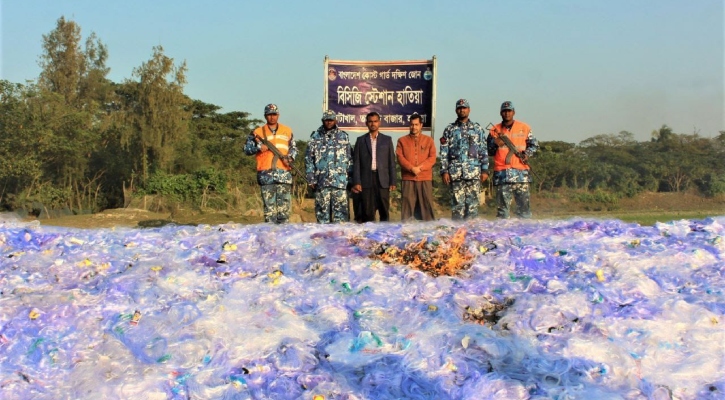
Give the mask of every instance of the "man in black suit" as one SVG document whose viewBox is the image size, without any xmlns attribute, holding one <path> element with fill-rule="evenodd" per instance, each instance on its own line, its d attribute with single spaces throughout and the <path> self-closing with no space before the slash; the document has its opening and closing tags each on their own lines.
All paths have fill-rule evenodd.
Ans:
<svg viewBox="0 0 725 400">
<path fill-rule="evenodd" d="M 389 220 L 389 192 L 396 189 L 395 150 L 391 137 L 383 134 L 379 133 L 380 121 L 380 115 L 376 112 L 372 112 L 366 115 L 366 122 L 369 132 L 357 139 L 354 150 L 353 161 L 353 192 L 361 194 L 362 222 L 375 221 L 375 214 L 377 210 L 381 222 Z"/>
</svg>

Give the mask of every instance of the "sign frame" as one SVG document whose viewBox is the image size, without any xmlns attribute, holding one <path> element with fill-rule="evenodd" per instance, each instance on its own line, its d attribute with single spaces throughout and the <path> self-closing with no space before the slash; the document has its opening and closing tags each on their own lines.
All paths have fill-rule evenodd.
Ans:
<svg viewBox="0 0 725 400">
<path fill-rule="evenodd" d="M 338 114 L 337 122 L 340 129 L 353 132 L 368 132 L 364 122 L 364 115 L 372 111 L 378 112 L 384 120 L 380 130 L 388 132 L 408 132 L 409 117 L 414 111 L 424 118 L 424 131 L 428 131 L 435 140 L 435 131 L 437 71 L 437 58 L 434 54 L 430 60 L 365 61 L 347 60 L 333 60 L 325 55 L 323 75 L 323 95 L 322 110 L 332 110 Z M 340 78 L 350 80 L 339 83 L 332 83 Z M 349 113 L 353 107 L 357 112 Z M 425 115 L 429 109 L 431 115 Z M 395 87 L 399 90 L 388 90 Z M 431 93 L 425 93 L 428 88 Z"/>
</svg>

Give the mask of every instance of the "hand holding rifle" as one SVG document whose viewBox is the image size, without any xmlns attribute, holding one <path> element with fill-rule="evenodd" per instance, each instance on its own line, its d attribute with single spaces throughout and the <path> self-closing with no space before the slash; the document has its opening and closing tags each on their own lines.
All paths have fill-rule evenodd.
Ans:
<svg viewBox="0 0 725 400">
<path fill-rule="evenodd" d="M 278 149 L 270 142 L 266 138 L 253 134 L 255 142 L 260 144 L 260 152 L 270 151 L 286 166 L 291 168 L 301 176 L 305 176 L 305 173 L 301 172 L 293 163 L 292 158 L 286 155 L 282 155 Z M 275 164 L 273 161 L 273 165 Z"/>
<path fill-rule="evenodd" d="M 502 132 L 496 131 L 494 123 L 489 123 L 485 129 L 489 130 L 493 129 L 493 131 L 496 135 L 494 141 L 500 148 L 504 146 L 508 148 L 509 152 L 506 158 L 506 163 L 510 165 L 510 157 L 514 155 L 519 158 L 522 164 L 529 166 L 529 170 L 534 178 L 538 180 L 538 177 L 531 167 L 528 162 L 528 155 L 523 151 L 519 151 L 513 143 L 508 136 L 507 136 Z"/>
<path fill-rule="evenodd" d="M 509 150 L 510 154 L 512 154 L 519 158 L 524 165 L 528 165 L 528 156 L 524 151 L 519 151 L 516 147 L 506 135 L 502 132 L 495 130 L 493 132 L 497 134 L 494 140 L 497 146 L 502 147 L 506 146 Z M 490 130 L 491 128 L 495 128 L 495 124 L 489 123 L 486 128 L 486 129 Z"/>
</svg>

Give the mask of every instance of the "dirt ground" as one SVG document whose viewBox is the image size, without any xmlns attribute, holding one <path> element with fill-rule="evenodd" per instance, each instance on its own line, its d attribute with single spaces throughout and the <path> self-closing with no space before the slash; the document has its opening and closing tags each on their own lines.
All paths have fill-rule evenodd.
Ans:
<svg viewBox="0 0 725 400">
<path fill-rule="evenodd" d="M 576 216 L 599 218 L 620 218 L 629 214 L 644 214 L 661 215 L 665 218 L 676 219 L 682 214 L 684 219 L 692 215 L 725 215 L 725 198 L 704 198 L 693 194 L 683 193 L 645 193 L 633 198 L 621 199 L 614 210 L 591 211 L 582 205 L 557 196 L 532 196 L 532 209 L 535 218 L 566 218 Z M 161 213 L 132 208 L 110 209 L 96 214 L 68 216 L 38 220 L 43 225 L 93 229 L 98 228 L 127 227 L 157 227 L 172 223 L 183 225 L 197 225 L 202 224 L 217 225 L 231 222 L 245 224 L 261 223 L 263 219 L 260 210 L 251 210 L 244 212 L 204 212 L 185 210 L 177 210 L 173 213 Z M 293 210 L 292 222 L 315 222 L 313 199 L 305 199 L 302 206 L 294 205 Z M 495 213 L 492 199 L 487 199 L 487 204 L 481 207 L 482 218 L 494 219 Z M 450 218 L 450 209 L 436 204 L 436 215 L 440 218 Z M 391 221 L 398 221 L 400 216 L 398 207 L 391 206 Z"/>
</svg>

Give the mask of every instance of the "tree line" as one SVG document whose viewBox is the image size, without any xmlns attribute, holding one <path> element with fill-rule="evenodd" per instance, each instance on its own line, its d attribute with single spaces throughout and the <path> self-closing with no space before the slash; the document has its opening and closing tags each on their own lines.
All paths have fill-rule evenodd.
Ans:
<svg viewBox="0 0 725 400">
<path fill-rule="evenodd" d="M 253 128 L 263 122 L 242 111 L 220 112 L 220 106 L 189 98 L 184 92 L 187 67 L 164 54 L 162 46 L 153 47 L 150 58 L 133 69 L 131 78 L 116 83 L 108 79 L 108 48 L 93 32 L 83 40 L 80 25 L 61 16 L 53 30 L 42 37 L 41 71 L 37 79 L 19 84 L 0 79 L 0 207 L 6 210 L 45 208 L 84 212 L 127 206 L 134 198 L 149 195 L 164 199 L 165 205 L 188 204 L 201 209 L 246 209 L 262 205 L 257 192 L 254 158 L 243 155 L 244 141 Z M 557 141 L 541 142 L 541 152 L 530 162 L 535 174 L 533 188 L 538 192 L 572 189 L 584 200 L 608 202 L 644 191 L 696 191 L 704 196 L 725 194 L 725 130 L 711 139 L 698 134 L 676 134 L 666 125 L 653 132 L 651 141 L 637 142 L 629 132 L 598 135 L 576 144 Z M 297 176 L 293 191 L 300 202 L 307 194 L 304 177 Z M 436 191 L 439 200 L 445 201 L 446 191 L 438 181 Z M 297 137 L 300 153 L 304 154 L 306 142 Z M 302 169 L 302 157 L 297 157 L 296 165 Z"/>
</svg>

